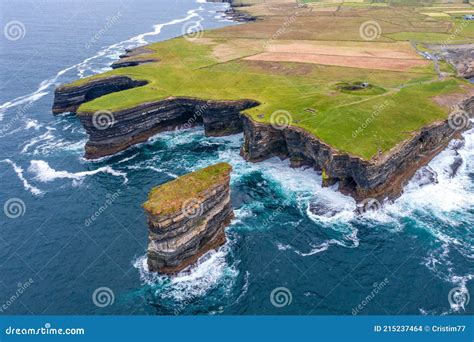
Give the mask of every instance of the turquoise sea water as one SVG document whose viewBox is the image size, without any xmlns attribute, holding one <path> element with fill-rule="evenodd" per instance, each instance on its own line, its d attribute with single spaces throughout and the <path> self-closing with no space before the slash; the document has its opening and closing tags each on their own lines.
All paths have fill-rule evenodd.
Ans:
<svg viewBox="0 0 474 342">
<path fill-rule="evenodd" d="M 54 86 L 103 71 L 127 48 L 179 36 L 185 23 L 197 21 L 206 29 L 234 24 L 218 14 L 226 5 L 182 0 L 173 2 L 144 0 L 115 2 L 109 1 L 16 0 L 1 3 L 2 23 L 18 21 L 24 25 L 24 37 L 16 40 L 1 39 L 0 58 L 2 62 L 0 104 L 1 121 L 0 144 L 1 205 L 7 207 L 2 214 L 0 230 L 0 302 L 1 314 L 389 314 L 473 314 L 474 304 L 468 302 L 474 275 L 474 181 L 473 130 L 465 132 L 463 145 L 455 142 L 430 163 L 407 187 L 403 196 L 393 203 L 386 203 L 380 211 L 354 215 L 355 201 L 338 193 L 336 188 L 320 188 L 321 176 L 309 169 L 290 169 L 287 162 L 275 158 L 255 164 L 245 162 L 239 155 L 242 134 L 220 138 L 206 138 L 200 128 L 158 134 L 147 142 L 117 155 L 92 162 L 82 158 L 86 134 L 73 115 L 51 116 Z M 148 273 L 146 265 L 147 224 L 141 205 L 151 187 L 217 161 L 228 161 L 234 166 L 231 183 L 236 218 L 227 230 L 228 243 L 218 251 L 207 255 L 191 270 L 173 278 Z M 315 215 L 309 211 L 310 204 L 325 207 L 336 215 Z M 460 158 L 463 162 L 454 177 L 450 172 L 452 163 Z M 435 175 L 437 182 L 430 184 L 428 175 Z"/>
</svg>

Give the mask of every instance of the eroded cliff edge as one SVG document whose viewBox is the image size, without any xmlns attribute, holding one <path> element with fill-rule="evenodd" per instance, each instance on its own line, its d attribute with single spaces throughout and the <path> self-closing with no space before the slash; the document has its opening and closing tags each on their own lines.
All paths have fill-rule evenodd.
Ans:
<svg viewBox="0 0 474 342">
<path fill-rule="evenodd" d="M 244 144 L 241 155 L 250 161 L 258 161 L 275 155 L 291 159 L 293 166 L 309 165 L 322 172 L 324 185 L 339 183 L 341 191 L 359 200 L 370 197 L 381 199 L 398 196 L 403 186 L 418 169 L 428 162 L 464 129 L 469 128 L 469 121 L 462 129 L 452 128 L 445 119 L 445 109 L 458 102 L 438 103 L 438 108 L 430 107 L 433 97 L 450 92 L 448 88 L 457 83 L 458 90 L 465 87 L 460 82 L 439 82 L 432 73 L 433 80 L 415 80 L 411 83 L 384 86 L 383 77 L 373 82 L 374 88 L 387 93 L 348 94 L 324 83 L 319 85 L 318 77 L 307 75 L 311 63 L 298 64 L 298 70 L 306 70 L 301 75 L 289 73 L 302 78 L 304 85 L 315 82 L 314 101 L 308 101 L 309 96 L 301 96 L 301 101 L 293 104 L 292 112 L 295 125 L 308 120 L 315 123 L 308 132 L 292 125 L 280 131 L 270 124 L 272 109 L 290 106 L 281 99 L 290 101 L 302 95 L 301 91 L 295 94 L 280 81 L 279 73 L 285 71 L 281 64 L 277 69 L 273 63 L 248 61 L 246 57 L 239 59 L 239 69 L 225 69 L 228 62 L 233 66 L 234 58 L 223 61 L 219 51 L 231 51 L 233 39 L 214 39 L 206 37 L 192 42 L 185 39 L 176 39 L 127 51 L 112 67 L 119 70 L 104 75 L 91 77 L 57 89 L 53 109 L 55 113 L 66 111 L 75 112 L 89 135 L 85 157 L 92 159 L 114 154 L 143 141 L 160 132 L 203 124 L 206 135 L 217 136 L 244 132 Z M 379 127 L 389 123 L 395 115 L 403 114 L 405 126 L 392 124 L 399 131 L 390 134 L 403 133 L 402 137 L 382 151 L 375 157 L 331 140 L 332 147 L 318 137 L 318 123 L 331 118 L 326 114 L 331 113 L 329 104 L 338 109 L 348 96 L 369 95 L 376 101 L 381 100 L 383 95 L 390 99 L 397 98 L 397 110 L 387 110 L 378 120 Z M 244 70 L 253 77 L 240 79 L 235 89 L 221 93 L 222 84 L 227 85 L 227 78 L 214 79 L 226 74 L 233 77 L 235 70 Z M 472 62 L 472 51 L 465 48 L 461 54 L 455 51 L 460 76 L 467 76 Z M 361 122 L 368 109 L 357 105 L 365 101 L 358 100 L 345 107 L 353 122 Z M 143 87 L 114 96 L 107 96 L 77 108 L 82 104 L 107 94 L 139 86 Z M 372 139 L 358 139 L 352 146 L 377 145 Z M 197 83 L 184 81 L 192 72 L 197 75 L 201 89 L 193 86 Z M 332 129 L 336 139 L 344 122 L 336 121 Z M 467 120 L 472 114 L 472 104 L 468 101 L 460 106 L 466 108 Z M 267 67 L 264 81 L 255 70 L 263 65 Z M 286 4 L 280 9 L 285 13 L 300 7 Z M 361 69 L 357 74 L 356 84 L 367 77 Z M 435 113 L 432 120 L 423 120 L 430 109 Z M 411 125 L 411 121 L 424 121 L 424 127 Z M 373 134 L 383 140 L 384 129 Z M 266 88 L 274 89 L 275 93 L 262 95 Z M 269 109 L 268 105 L 280 101 L 280 106 Z M 242 45 L 236 45 L 234 53 L 241 53 Z M 214 91 L 210 93 L 201 90 L 205 85 Z M 158 73 L 161 68 L 155 68 L 154 62 L 167 72 Z M 177 69 L 174 61 L 175 57 L 181 61 Z M 262 24 L 266 19 L 261 18 L 253 24 Z M 419 95 L 420 101 L 406 93 Z M 330 75 L 330 81 L 340 80 Z M 278 94 L 280 88 L 289 90 Z M 348 52 L 354 46 L 345 46 Z M 424 113 L 419 110 L 428 105 Z M 204 82 L 213 79 L 212 85 Z M 411 138 L 402 141 L 409 133 Z M 298 83 L 289 82 L 296 88 Z M 169 46 L 174 53 L 169 55 Z M 345 72 L 337 77 L 346 77 Z M 275 43 L 273 48 L 282 47 Z M 413 101 L 411 108 L 406 105 Z"/>
<path fill-rule="evenodd" d="M 241 150 L 241 154 L 246 160 L 257 162 L 275 156 L 282 158 L 289 158 L 293 166 L 309 165 L 323 174 L 323 187 L 339 183 L 339 191 L 352 196 L 358 201 L 370 198 L 380 200 L 397 198 L 402 192 L 403 188 L 419 168 L 425 165 L 448 145 L 451 140 L 460 136 L 461 132 L 472 126 L 468 119 L 474 117 L 474 97 L 470 97 L 462 102 L 456 110 L 451 113 L 450 117 L 443 121 L 433 123 L 412 134 L 412 137 L 399 144 L 389 152 L 369 160 L 365 160 L 359 157 L 337 151 L 301 128 L 295 127 L 276 128 L 269 124 L 255 122 L 247 116 L 243 115 L 244 143 Z"/>
<path fill-rule="evenodd" d="M 222 136 L 242 132 L 242 122 L 240 118 L 240 111 L 258 105 L 258 102 L 250 100 L 228 101 L 207 101 L 198 99 L 181 97 L 179 98 L 171 97 L 160 101 L 148 103 L 129 109 L 113 112 L 79 113 L 78 117 L 89 136 L 85 149 L 85 158 L 94 159 L 114 154 L 124 150 L 131 146 L 145 141 L 157 133 L 182 128 L 187 128 L 197 125 L 203 125 L 205 134 L 209 136 Z"/>
<path fill-rule="evenodd" d="M 445 60 L 449 63 L 455 68 L 458 75 L 460 77 L 469 79 L 474 77 L 474 44 L 463 44 L 461 45 L 428 45 L 428 47 L 434 51 L 440 58 Z"/>
<path fill-rule="evenodd" d="M 230 222 L 234 215 L 230 200 L 230 174 L 232 167 L 226 163 L 219 163 L 181 177 L 152 189 L 147 200 L 143 205 L 148 217 L 149 232 L 148 255 L 148 266 L 150 271 L 168 274 L 175 274 L 196 262 L 204 254 L 223 245 L 226 241 L 225 228 Z"/>
<path fill-rule="evenodd" d="M 147 81 L 134 80 L 129 77 L 113 75 L 108 77 L 99 78 L 91 80 L 79 86 L 72 86 L 64 85 L 60 86 L 55 89 L 53 106 L 52 110 L 53 114 L 58 114 L 66 112 L 76 112 L 80 105 L 107 94 L 145 85 Z"/>
</svg>

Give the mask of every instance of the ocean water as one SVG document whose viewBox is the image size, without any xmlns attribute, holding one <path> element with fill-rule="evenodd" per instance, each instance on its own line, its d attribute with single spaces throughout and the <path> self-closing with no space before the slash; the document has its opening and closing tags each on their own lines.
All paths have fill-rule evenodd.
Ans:
<svg viewBox="0 0 474 342">
<path fill-rule="evenodd" d="M 282 314 L 313 315 L 390 314 L 440 315 L 474 314 L 474 304 L 468 301 L 473 290 L 474 264 L 474 130 L 463 133 L 464 143 L 455 142 L 431 162 L 406 188 L 403 196 L 375 211 L 356 216 L 354 200 L 337 192 L 337 188 L 320 188 L 321 176 L 310 169 L 291 169 L 287 162 L 275 158 L 256 164 L 246 162 L 239 156 L 242 134 L 219 138 L 206 138 L 200 128 L 158 134 L 147 142 L 116 155 L 96 161 L 82 159 L 86 134 L 73 115 L 52 116 L 51 111 L 54 86 L 106 70 L 124 49 L 178 36 L 187 23 L 197 21 L 206 29 L 236 24 L 224 18 L 220 13 L 227 5 L 190 0 L 167 1 L 43 0 L 1 1 L 2 23 L 19 22 L 19 36 L 1 37 L 0 108 L 0 203 L 4 209 L 0 222 L 0 314 L 193 314 Z M 147 223 L 141 204 L 151 187 L 218 161 L 227 161 L 235 167 L 231 177 L 232 197 L 236 217 L 227 231 L 228 243 L 219 250 L 204 257 L 190 270 L 172 278 L 148 272 L 146 266 Z M 311 203 L 326 207 L 335 215 L 316 215 L 308 211 Z M 454 160 L 463 160 L 455 176 L 450 171 Z M 428 182 L 427 174 L 435 175 L 436 183 Z"/>
</svg>

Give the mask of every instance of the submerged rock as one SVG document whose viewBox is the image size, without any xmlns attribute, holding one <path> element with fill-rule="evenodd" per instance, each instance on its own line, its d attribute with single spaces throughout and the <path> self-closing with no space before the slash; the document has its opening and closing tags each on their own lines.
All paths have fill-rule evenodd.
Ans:
<svg viewBox="0 0 474 342">
<path fill-rule="evenodd" d="M 422 187 L 430 184 L 434 184 L 438 183 L 438 175 L 433 169 L 428 166 L 423 168 L 422 168 L 416 172 L 413 178 L 413 182 L 414 182 L 420 187 Z"/>
<path fill-rule="evenodd" d="M 463 163 L 463 160 L 461 156 L 456 156 L 454 159 L 454 160 L 449 167 L 448 173 L 451 178 L 455 177 L 459 170 L 459 169 Z"/>
<path fill-rule="evenodd" d="M 452 45 L 431 45 L 427 47 L 434 50 L 441 58 L 445 60 L 451 64 L 456 68 L 458 76 L 466 78 L 470 78 L 474 77 L 474 44 L 469 44 Z"/>
<path fill-rule="evenodd" d="M 311 200 L 309 204 L 309 209 L 311 213 L 315 215 L 329 218 L 334 216 L 345 210 L 345 207 L 335 205 L 329 201 L 325 199 L 316 198 Z"/>
<path fill-rule="evenodd" d="M 149 232 L 148 253 L 148 266 L 150 271 L 168 274 L 176 274 L 194 263 L 207 252 L 224 244 L 226 240 L 225 233 L 225 228 L 230 222 L 234 215 L 230 200 L 230 189 L 229 184 L 232 167 L 226 163 L 219 163 L 186 175 L 152 189 L 147 200 L 143 205 L 148 217 Z"/>
</svg>

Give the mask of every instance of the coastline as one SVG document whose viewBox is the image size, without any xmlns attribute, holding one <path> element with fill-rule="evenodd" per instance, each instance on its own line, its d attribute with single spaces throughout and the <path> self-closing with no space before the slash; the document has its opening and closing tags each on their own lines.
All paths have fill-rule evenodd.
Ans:
<svg viewBox="0 0 474 342">
<path fill-rule="evenodd" d="M 244 132 L 244 139 L 241 154 L 247 160 L 257 162 L 276 155 L 282 158 L 289 158 L 293 167 L 304 165 L 312 167 L 324 175 L 323 186 L 330 186 L 338 182 L 341 193 L 352 196 L 356 201 L 394 199 L 402 193 L 404 187 L 419 168 L 425 165 L 463 131 L 471 127 L 468 121 L 461 127 L 453 127 L 452 122 L 460 110 L 463 114 L 461 121 L 474 117 L 473 96 L 458 104 L 445 120 L 435 122 L 418 130 L 389 150 L 369 160 L 337 150 L 320 139 L 301 128 L 290 126 L 280 129 L 268 124 L 258 123 L 242 111 L 259 105 L 258 101 L 247 99 L 228 101 L 223 100 L 219 101 L 188 97 L 171 97 L 155 102 L 148 102 L 119 111 L 105 111 L 105 127 L 98 127 L 98 121 L 94 113 L 78 110 L 80 105 L 107 94 L 146 85 L 148 81 L 135 79 L 125 76 L 97 78 L 77 86 L 60 87 L 56 89 L 53 113 L 59 113 L 67 111 L 77 111 L 77 115 L 90 137 L 86 145 L 85 159 L 94 159 L 115 154 L 141 142 L 160 132 L 203 124 L 206 135 L 213 136 L 220 136 Z M 152 54 L 145 45 L 128 51 L 112 64 L 112 68 L 125 68 L 150 63 L 160 63 L 159 59 L 147 57 Z M 231 1 L 212 1 L 229 3 L 233 12 L 242 13 Z M 256 19 L 251 16 L 244 21 L 251 21 Z"/>
<path fill-rule="evenodd" d="M 122 19 L 88 51 L 82 45 L 104 26 L 101 20 L 122 9 L 116 2 L 98 2 L 66 26 L 70 8 L 62 8 L 55 2 L 42 2 L 40 11 L 23 11 L 17 5 L 11 8 L 13 17 L 25 23 L 28 38 L 4 51 L 8 73 L 17 73 L 21 82 L 12 81 L 4 88 L 2 103 L 11 107 L 3 112 L 2 145 L 3 201 L 16 198 L 25 215 L 2 220 L 4 262 L 0 268 L 5 280 L 1 300 L 6 304 L 27 279 L 35 280 L 22 297 L 2 312 L 7 315 L 132 315 L 170 316 L 219 315 L 342 315 L 372 315 L 398 314 L 419 319 L 431 316 L 453 317 L 474 314 L 472 303 L 463 307 L 450 305 L 447 297 L 455 287 L 460 295 L 473 294 L 474 202 L 474 127 L 458 135 L 428 165 L 418 170 L 395 201 L 369 202 L 364 206 L 340 192 L 339 184 L 329 185 L 328 172 L 315 168 L 314 152 L 325 148 L 302 128 L 276 129 L 257 115 L 272 112 L 265 97 L 260 105 L 246 110 L 260 128 L 251 128 L 254 134 L 267 131 L 283 135 L 280 142 L 289 153 L 251 163 L 239 155 L 244 139 L 243 132 L 232 135 L 206 136 L 202 115 L 208 106 L 200 98 L 185 82 L 176 103 L 195 101 L 186 106 L 189 116 L 180 124 L 106 157 L 88 160 L 83 157 L 88 135 L 81 122 L 89 113 L 50 115 L 55 86 L 97 73 L 96 80 L 110 74 L 132 83 L 140 69 L 165 66 L 170 55 L 155 52 L 160 61 L 110 70 L 110 64 L 139 44 L 143 37 L 148 42 L 165 41 L 178 34 L 186 23 L 200 21 L 203 27 L 224 28 L 219 34 L 204 32 L 203 37 L 216 39 L 236 29 L 245 30 L 246 24 L 235 25 L 221 16 L 227 5 L 181 0 L 172 9 L 167 2 L 127 1 L 130 12 L 122 11 Z M 152 271 L 147 262 L 147 215 L 142 206 L 149 190 L 221 161 L 231 164 L 230 197 L 235 216 L 225 230 L 227 242 L 175 276 Z M 230 66 L 252 65 L 253 71 L 260 74 L 267 65 L 297 86 L 292 74 L 312 72 L 311 65 L 241 61 Z M 384 83 L 362 71 L 347 68 L 332 76 L 344 82 L 366 81 L 389 92 L 405 80 Z M 304 104 L 302 113 L 325 120 L 323 104 L 339 94 L 331 82 L 322 97 L 306 88 L 300 89 L 323 105 Z M 359 136 L 374 133 L 370 126 L 380 119 L 389 127 L 398 123 L 377 112 L 371 117 L 372 102 L 367 102 L 368 115 L 353 118 L 359 123 L 350 128 Z M 282 308 L 274 307 L 269 298 L 274 288 L 284 286 L 292 293 L 292 304 Z M 100 286 L 112 289 L 115 299 L 112 306 L 96 307 L 91 297 Z M 216 75 L 194 78 L 203 89 L 229 68 L 223 63 L 210 68 Z M 97 134 L 105 136 L 118 131 L 117 142 L 126 143 L 121 119 Z M 112 103 L 151 85 L 160 92 L 160 82 L 115 92 Z M 90 101 L 90 115 L 102 107 L 107 115 L 105 99 L 113 92 Z M 337 79 L 326 76 L 335 67 L 315 66 L 322 83 Z M 337 105 L 371 98 L 371 95 L 346 94 Z M 376 289 L 377 299 L 362 308 L 358 304 Z M 386 43 L 342 43 L 347 49 L 359 45 L 387 47 Z M 27 50 L 36 49 L 41 57 L 29 64 Z M 332 113 L 352 117 L 347 105 Z M 305 19 L 298 18 L 286 32 L 294 32 Z M 158 109 L 158 95 L 143 112 Z M 441 71 L 456 71 L 445 63 L 440 62 Z M 231 87 L 227 93 L 241 95 L 238 87 Z M 344 136 L 340 125 L 339 139 L 351 139 L 350 133 Z M 247 50 L 249 39 L 240 41 L 239 46 Z M 350 154 L 357 166 L 365 160 Z M 294 114 L 297 108 L 278 105 Z M 41 23 L 41 30 L 33 31 L 33 23 Z M 323 41 L 317 41 L 317 47 L 331 47 Z M 300 124 L 301 117 L 293 116 L 293 124 Z M 172 187 L 191 191 L 195 186 Z M 397 12 L 386 14 L 395 21 Z M 183 71 L 186 78 L 195 74 Z"/>
</svg>

